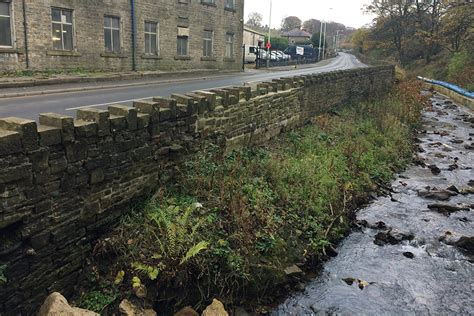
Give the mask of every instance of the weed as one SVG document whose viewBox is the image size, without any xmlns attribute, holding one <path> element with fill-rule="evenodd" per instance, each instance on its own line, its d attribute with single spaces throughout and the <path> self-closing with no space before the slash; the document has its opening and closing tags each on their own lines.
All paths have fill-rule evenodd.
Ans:
<svg viewBox="0 0 474 316">
<path fill-rule="evenodd" d="M 98 313 L 102 313 L 107 307 L 116 301 L 119 297 L 119 293 L 117 288 L 112 284 L 105 283 L 101 284 L 99 289 L 95 289 L 83 294 L 78 304 L 79 307 L 93 311 Z"/>
<path fill-rule="evenodd" d="M 6 284 L 8 280 L 7 279 L 6 275 L 7 265 L 0 265 L 0 285 Z"/>
</svg>

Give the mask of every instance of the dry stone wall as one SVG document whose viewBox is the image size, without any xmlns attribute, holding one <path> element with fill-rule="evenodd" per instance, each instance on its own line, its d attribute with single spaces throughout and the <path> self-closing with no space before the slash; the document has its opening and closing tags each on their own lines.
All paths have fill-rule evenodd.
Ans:
<svg viewBox="0 0 474 316">
<path fill-rule="evenodd" d="M 227 150 L 262 143 L 286 130 L 304 125 L 316 115 L 323 113 L 336 106 L 356 102 L 383 92 L 390 88 L 394 79 L 394 68 L 387 66 L 340 71 L 331 73 L 285 78 L 259 84 L 253 87 L 243 86 L 207 91 L 197 91 L 184 95 L 173 95 L 169 98 L 158 97 L 137 102 L 131 107 L 113 104 L 106 109 L 82 109 L 77 112 L 76 118 L 50 113 L 40 115 L 38 122 L 17 118 L 0 118 L 0 314 L 32 313 L 50 292 L 59 291 L 69 296 L 96 239 L 112 227 L 131 203 L 141 198 L 171 177 L 177 160 L 184 159 L 204 141 L 218 141 L 225 144 Z"/>
</svg>

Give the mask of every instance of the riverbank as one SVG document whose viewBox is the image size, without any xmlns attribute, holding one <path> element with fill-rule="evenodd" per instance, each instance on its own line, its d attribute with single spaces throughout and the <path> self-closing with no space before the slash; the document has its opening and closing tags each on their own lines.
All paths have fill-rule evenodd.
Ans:
<svg viewBox="0 0 474 316">
<path fill-rule="evenodd" d="M 338 256 L 326 263 L 320 275 L 308 285 L 302 294 L 294 295 L 271 314 L 275 316 L 282 315 L 349 314 L 375 314 L 471 315 L 474 308 L 472 297 L 472 281 L 474 277 L 474 233 L 473 220 L 474 155 L 473 148 L 474 113 L 439 94 L 431 96 L 432 110 L 423 113 L 423 127 L 416 139 L 417 147 L 415 163 L 397 177 L 391 186 L 391 196 L 381 197 L 357 213 L 358 228 L 337 248 Z"/>
<path fill-rule="evenodd" d="M 419 85 L 405 82 L 388 96 L 373 101 L 333 110 L 331 114 L 316 117 L 313 125 L 288 133 L 267 146 L 235 152 L 225 155 L 219 146 L 206 147 L 193 159 L 186 161 L 179 171 L 175 186 L 162 187 L 145 205 L 139 205 L 123 218 L 120 227 L 111 235 L 97 243 L 80 296 L 76 298 L 79 306 L 99 312 L 113 312 L 122 298 L 131 298 L 164 314 L 172 314 L 187 304 L 199 311 L 216 297 L 230 307 L 243 306 L 253 311 L 296 288 L 302 288 L 302 268 L 311 267 L 335 254 L 335 244 L 345 236 L 350 228 L 355 208 L 375 197 L 390 183 L 395 172 L 401 171 L 412 158 L 412 133 L 419 123 L 423 99 L 419 94 Z"/>
</svg>

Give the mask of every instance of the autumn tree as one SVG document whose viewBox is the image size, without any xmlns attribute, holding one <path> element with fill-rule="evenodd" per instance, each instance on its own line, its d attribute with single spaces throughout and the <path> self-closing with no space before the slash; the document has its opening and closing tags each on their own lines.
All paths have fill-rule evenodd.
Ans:
<svg viewBox="0 0 474 316">
<path fill-rule="evenodd" d="M 295 29 L 300 29 L 302 25 L 302 20 L 295 16 L 290 16 L 288 17 L 287 17 L 282 20 L 281 31 L 286 32 Z"/>
<path fill-rule="evenodd" d="M 474 6 L 466 3 L 467 4 L 452 7 L 448 9 L 442 20 L 442 24 L 440 32 L 440 39 L 447 49 L 452 52 L 458 52 L 465 48 L 467 43 L 473 43 L 474 39 Z"/>
<path fill-rule="evenodd" d="M 303 29 L 307 31 L 308 33 L 312 34 L 319 33 L 320 31 L 321 25 L 321 21 L 316 19 L 309 19 L 303 23 Z"/>
</svg>

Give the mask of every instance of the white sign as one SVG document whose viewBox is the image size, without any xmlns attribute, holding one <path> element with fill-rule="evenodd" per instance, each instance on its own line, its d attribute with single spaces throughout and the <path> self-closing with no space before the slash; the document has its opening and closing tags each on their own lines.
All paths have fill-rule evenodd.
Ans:
<svg viewBox="0 0 474 316">
<path fill-rule="evenodd" d="M 296 50 L 296 54 L 299 55 L 304 55 L 304 47 L 298 47 L 297 45 Z"/>
</svg>

